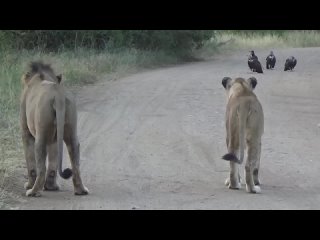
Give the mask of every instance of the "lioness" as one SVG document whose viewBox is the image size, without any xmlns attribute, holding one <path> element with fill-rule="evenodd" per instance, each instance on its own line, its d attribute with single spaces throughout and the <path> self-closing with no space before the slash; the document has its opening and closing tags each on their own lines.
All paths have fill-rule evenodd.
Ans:
<svg viewBox="0 0 320 240">
<path fill-rule="evenodd" d="M 228 152 L 221 158 L 230 161 L 230 175 L 225 184 L 231 189 L 238 189 L 241 187 L 239 169 L 237 164 L 243 163 L 245 144 L 246 142 L 247 154 L 247 159 L 245 169 L 246 188 L 247 192 L 256 193 L 261 192 L 260 183 L 258 176 L 259 171 L 261 148 L 261 138 L 264 131 L 264 116 L 262 107 L 259 101 L 253 91 L 257 84 L 256 78 L 252 77 L 246 80 L 241 78 L 232 79 L 228 77 L 224 77 L 222 80 L 222 84 L 226 91 L 227 95 L 226 118 L 226 141 Z M 240 154 L 240 158 L 236 157 Z"/>
<path fill-rule="evenodd" d="M 59 174 L 62 178 L 67 179 L 73 176 L 74 191 L 76 195 L 81 195 L 88 194 L 88 190 L 82 183 L 79 167 L 79 154 L 80 146 L 77 135 L 77 114 L 75 102 L 72 97 L 68 95 L 61 83 L 62 78 L 61 75 L 56 76 L 52 68 L 48 65 L 41 62 L 30 62 L 30 71 L 22 76 L 23 91 L 22 92 L 20 106 L 20 121 L 22 133 L 22 138 L 27 166 L 28 174 L 28 182 L 25 182 L 26 196 L 41 196 L 40 191 L 44 190 L 60 190 L 56 182 L 57 169 L 59 169 Z M 63 141 L 65 142 L 68 150 L 71 161 L 72 171 L 68 168 L 62 171 L 63 146 Z M 48 168 L 46 171 L 46 161 L 48 151 Z"/>
</svg>

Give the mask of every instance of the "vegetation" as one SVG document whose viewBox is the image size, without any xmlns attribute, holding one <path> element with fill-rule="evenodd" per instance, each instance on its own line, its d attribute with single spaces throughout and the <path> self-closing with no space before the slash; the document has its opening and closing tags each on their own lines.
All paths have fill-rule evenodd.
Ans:
<svg viewBox="0 0 320 240">
<path fill-rule="evenodd" d="M 283 30 L 239 30 L 233 31 L 229 30 L 227 31 L 215 31 L 214 38 L 210 40 L 205 42 L 203 48 L 199 51 L 200 56 L 204 57 L 208 57 L 214 54 L 221 52 L 231 52 L 236 50 L 253 49 L 274 48 L 297 47 L 320 47 L 320 31 L 318 30 L 295 31 Z"/>
<path fill-rule="evenodd" d="M 10 176 L 16 167 L 24 166 L 23 153 L 20 137 L 19 122 L 19 97 L 21 89 L 20 77 L 25 70 L 28 63 L 32 60 L 42 59 L 47 62 L 51 63 L 58 73 L 62 73 L 64 83 L 69 86 L 89 84 L 101 79 L 115 79 L 143 68 L 150 68 L 180 63 L 189 59 L 194 56 L 201 56 L 208 57 L 221 51 L 232 51 L 240 49 L 254 49 L 268 47 L 311 47 L 320 46 L 320 31 L 287 31 L 283 30 L 253 31 L 176 30 L 72 30 L 58 30 L 54 31 L 44 30 L 0 30 L 0 59 L 1 63 L 0 70 L 0 199 L 5 176 Z"/>
</svg>

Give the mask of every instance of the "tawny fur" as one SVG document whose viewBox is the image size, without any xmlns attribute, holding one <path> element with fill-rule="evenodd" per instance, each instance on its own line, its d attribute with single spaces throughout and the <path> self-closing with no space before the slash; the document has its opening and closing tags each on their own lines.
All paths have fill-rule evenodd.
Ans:
<svg viewBox="0 0 320 240">
<path fill-rule="evenodd" d="M 70 94 L 66 92 L 61 82 L 61 75 L 56 76 L 50 65 L 39 62 L 31 62 L 29 71 L 21 77 L 23 88 L 20 105 L 20 120 L 23 143 L 28 172 L 28 181 L 25 186 L 27 196 L 41 196 L 40 192 L 45 188 L 45 190 L 59 190 L 56 180 L 57 174 L 57 169 L 62 178 L 67 179 L 72 176 L 75 190 L 75 194 L 88 194 L 88 190 L 82 183 L 79 167 L 79 144 L 77 134 L 77 114 L 75 102 Z M 63 145 L 63 141 L 66 143 L 71 161 L 72 171 L 68 168 L 62 171 Z M 48 154 L 48 169 L 46 169 L 46 158 Z"/>
<path fill-rule="evenodd" d="M 256 193 L 260 192 L 260 182 L 258 176 L 260 163 L 261 147 L 261 140 L 264 130 L 264 117 L 262 107 L 257 97 L 253 91 L 258 81 L 253 77 L 246 80 L 242 78 L 237 78 L 233 79 L 226 77 L 222 79 L 222 84 L 226 90 L 227 96 L 227 102 L 225 119 L 226 129 L 226 141 L 228 152 L 222 158 L 230 162 L 230 176 L 227 180 L 230 189 L 240 189 L 240 182 L 239 165 L 243 162 L 245 148 L 247 151 L 247 158 L 245 168 L 246 187 L 248 192 Z"/>
</svg>

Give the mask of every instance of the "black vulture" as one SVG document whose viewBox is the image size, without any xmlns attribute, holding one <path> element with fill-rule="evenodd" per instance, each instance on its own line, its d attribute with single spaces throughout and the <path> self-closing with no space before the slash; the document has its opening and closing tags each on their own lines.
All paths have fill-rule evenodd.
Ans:
<svg viewBox="0 0 320 240">
<path fill-rule="evenodd" d="M 266 68 L 269 69 L 273 69 L 275 67 L 276 59 L 275 55 L 274 55 L 272 50 L 268 56 L 267 55 L 266 62 Z"/>
<path fill-rule="evenodd" d="M 292 71 L 296 65 L 297 64 L 297 60 L 292 56 L 287 59 L 286 60 L 285 64 L 284 71 L 290 70 Z"/>
<path fill-rule="evenodd" d="M 248 61 L 248 65 L 251 71 L 259 73 L 263 73 L 262 67 L 260 62 L 258 61 L 258 57 L 255 55 L 253 50 L 252 50 L 250 55 L 249 56 Z"/>
</svg>

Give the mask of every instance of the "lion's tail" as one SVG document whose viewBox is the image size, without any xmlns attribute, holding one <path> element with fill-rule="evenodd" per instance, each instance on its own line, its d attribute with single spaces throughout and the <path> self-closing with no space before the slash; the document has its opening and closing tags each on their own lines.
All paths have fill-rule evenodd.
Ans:
<svg viewBox="0 0 320 240">
<path fill-rule="evenodd" d="M 248 114 L 248 108 L 246 105 L 248 104 L 245 102 L 243 103 L 241 103 L 238 110 L 239 110 L 239 141 L 240 155 L 240 159 L 238 159 L 236 155 L 233 153 L 228 153 L 223 156 L 222 159 L 229 161 L 232 161 L 237 163 L 240 164 L 242 163 L 244 159 L 245 143 L 245 136 L 246 122 Z M 229 137 L 229 141 L 232 141 L 232 139 L 230 135 Z M 229 129 L 231 129 L 231 126 L 229 126 Z M 231 144 L 229 143 L 228 143 L 229 145 Z"/>
<path fill-rule="evenodd" d="M 72 175 L 72 171 L 70 168 L 66 168 L 63 172 L 62 170 L 63 152 L 63 138 L 64 134 L 65 114 L 65 99 L 64 97 L 60 95 L 56 95 L 55 100 L 54 99 L 56 109 L 57 129 L 57 138 L 58 158 L 58 168 L 59 174 L 62 178 L 67 179 L 71 177 Z"/>
</svg>

